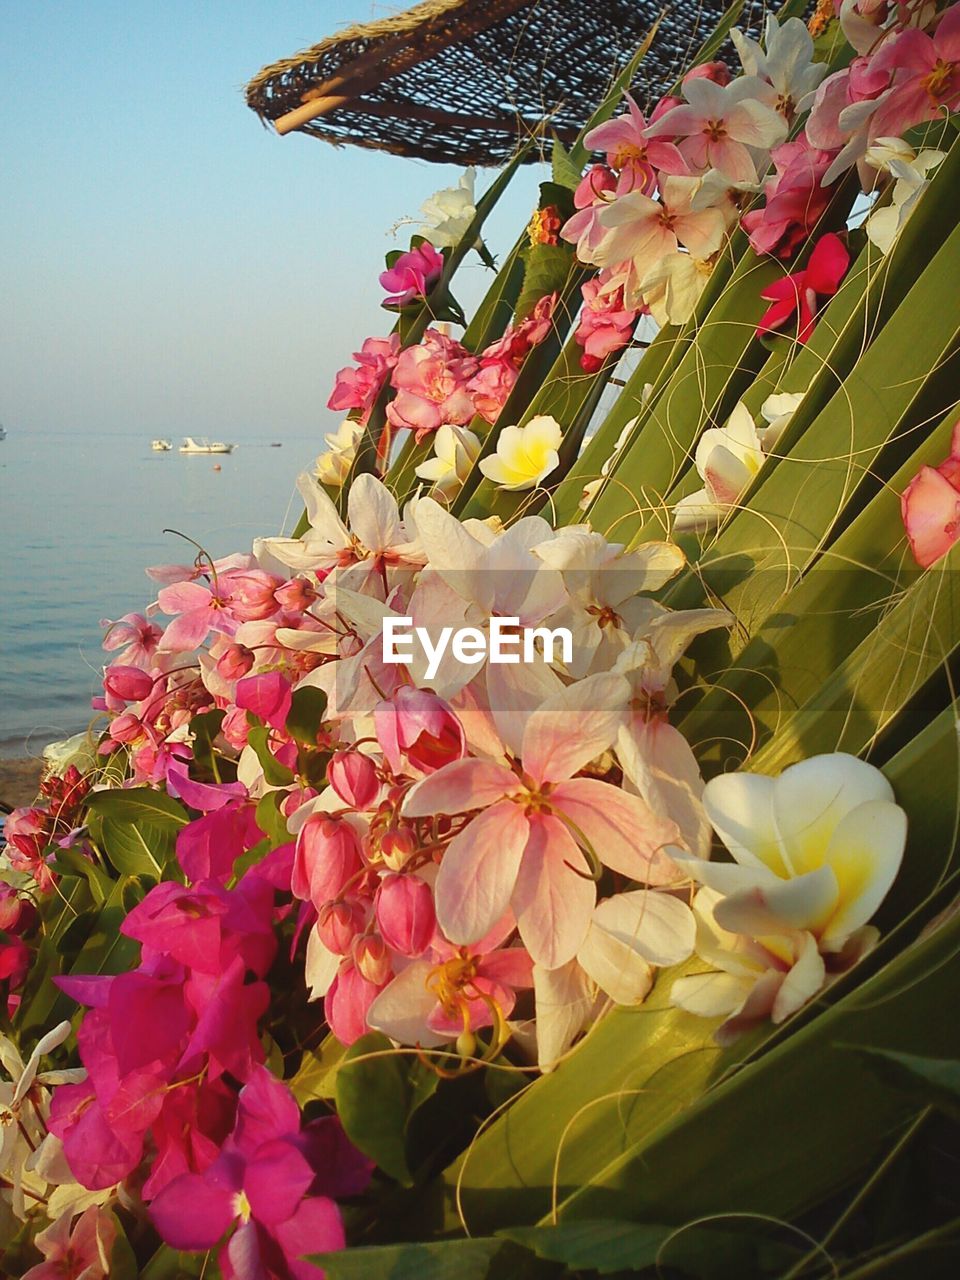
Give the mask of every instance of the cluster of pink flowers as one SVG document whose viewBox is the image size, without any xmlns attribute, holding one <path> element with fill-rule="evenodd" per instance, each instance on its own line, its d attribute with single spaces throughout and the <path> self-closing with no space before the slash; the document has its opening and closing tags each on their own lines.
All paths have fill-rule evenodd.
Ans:
<svg viewBox="0 0 960 1280">
<path fill-rule="evenodd" d="M 479 355 L 479 369 L 469 381 L 466 388 L 473 401 L 475 412 L 492 424 L 496 421 L 519 375 L 520 370 L 530 351 L 544 341 L 550 332 L 558 296 L 553 293 L 540 299 L 529 315 L 517 324 L 509 326 L 502 337 L 488 346 Z"/>
<path fill-rule="evenodd" d="M 61 776 L 50 775 L 41 782 L 40 795 L 46 805 L 16 809 L 6 820 L 4 831 L 10 864 L 15 870 L 30 873 L 43 893 L 53 886 L 54 875 L 48 864 L 47 850 L 53 845 L 69 847 L 73 840 L 73 830 L 89 792 L 90 784 L 72 764 Z"/>
<path fill-rule="evenodd" d="M 396 364 L 400 353 L 400 334 L 394 333 L 387 338 L 367 338 L 363 343 L 360 351 L 353 354 L 356 366 L 343 368 L 337 373 L 334 388 L 326 407 L 336 411 L 355 411 L 360 421 L 365 424 L 375 402 Z"/>
</svg>

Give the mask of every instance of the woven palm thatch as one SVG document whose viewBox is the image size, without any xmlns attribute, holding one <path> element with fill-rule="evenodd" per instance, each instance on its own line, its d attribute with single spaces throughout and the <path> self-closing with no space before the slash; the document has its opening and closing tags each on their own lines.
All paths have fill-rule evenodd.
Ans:
<svg viewBox="0 0 960 1280">
<path fill-rule="evenodd" d="M 364 25 L 354 25 L 308 49 L 261 70 L 246 88 L 248 106 L 283 133 L 297 129 L 335 144 L 347 143 L 433 161 L 483 165 L 499 165 L 548 117 L 551 130 L 566 141 L 574 136 L 662 11 L 659 0 L 427 0 L 402 13 Z M 667 89 L 726 7 L 722 0 L 673 0 L 663 15 L 654 46 L 644 59 L 635 88 L 641 101 L 651 104 Z"/>
</svg>

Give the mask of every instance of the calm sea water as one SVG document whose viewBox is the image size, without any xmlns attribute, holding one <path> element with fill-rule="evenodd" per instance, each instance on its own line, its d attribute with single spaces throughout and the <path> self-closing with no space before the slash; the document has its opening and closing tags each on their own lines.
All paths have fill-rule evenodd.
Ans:
<svg viewBox="0 0 960 1280">
<path fill-rule="evenodd" d="M 282 448 L 270 448 L 271 436 L 253 439 L 228 434 L 239 446 L 230 456 L 182 456 L 176 450 L 180 436 L 169 436 L 176 448 L 170 453 L 152 453 L 149 439 L 140 434 L 27 433 L 10 427 L 7 439 L 0 442 L 0 756 L 37 753 L 46 743 L 84 728 L 90 720 L 89 704 L 103 660 L 99 620 L 141 610 L 155 597 L 155 585 L 142 572 L 147 564 L 191 561 L 195 551 L 181 539 L 162 532 L 173 526 L 201 543 L 215 556 L 248 549 L 254 536 L 290 530 L 302 507 L 294 486 L 297 473 L 311 462 L 322 443 L 320 430 L 282 437 Z"/>
</svg>

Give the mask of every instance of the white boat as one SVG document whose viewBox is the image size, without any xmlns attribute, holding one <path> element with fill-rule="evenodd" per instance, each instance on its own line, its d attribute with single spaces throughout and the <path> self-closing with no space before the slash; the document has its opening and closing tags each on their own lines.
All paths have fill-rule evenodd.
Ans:
<svg viewBox="0 0 960 1280">
<path fill-rule="evenodd" d="M 172 447 L 171 441 L 164 439 L 154 439 L 151 443 L 151 449 L 155 451 L 170 451 Z"/>
<path fill-rule="evenodd" d="M 210 441 L 205 438 L 197 439 L 191 436 L 185 436 L 179 450 L 183 454 L 229 454 L 237 446 L 233 444 L 220 441 Z"/>
</svg>

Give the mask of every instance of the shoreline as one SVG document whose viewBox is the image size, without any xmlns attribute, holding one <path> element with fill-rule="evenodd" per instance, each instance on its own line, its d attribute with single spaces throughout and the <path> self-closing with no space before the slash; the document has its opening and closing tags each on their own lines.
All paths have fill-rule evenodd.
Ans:
<svg viewBox="0 0 960 1280">
<path fill-rule="evenodd" d="M 0 800 L 12 807 L 30 805 L 37 795 L 43 762 L 39 756 L 31 757 L 0 757 Z"/>
</svg>

